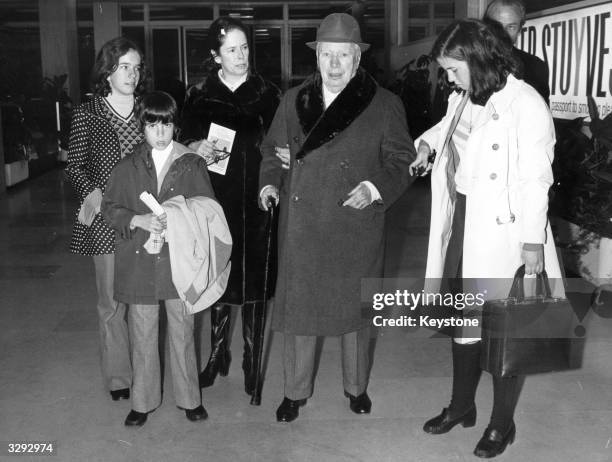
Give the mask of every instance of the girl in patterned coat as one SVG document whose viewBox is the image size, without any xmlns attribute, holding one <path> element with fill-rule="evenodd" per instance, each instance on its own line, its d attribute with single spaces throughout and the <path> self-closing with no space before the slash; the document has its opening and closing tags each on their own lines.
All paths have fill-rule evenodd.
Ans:
<svg viewBox="0 0 612 462">
<path fill-rule="evenodd" d="M 135 96 L 143 87 L 143 55 L 136 44 L 126 38 L 118 37 L 104 44 L 97 56 L 92 72 L 93 98 L 75 108 L 73 113 L 66 172 L 79 199 L 79 209 L 76 215 L 70 247 L 70 252 L 93 257 L 98 298 L 97 303 L 101 349 L 101 363 L 104 382 L 113 400 L 128 399 L 132 374 L 129 355 L 128 329 L 125 319 L 125 305 L 114 301 L 113 294 L 114 253 L 114 231 L 103 221 L 100 211 L 103 194 L 111 172 L 115 165 L 144 139 L 134 114 Z"/>
</svg>

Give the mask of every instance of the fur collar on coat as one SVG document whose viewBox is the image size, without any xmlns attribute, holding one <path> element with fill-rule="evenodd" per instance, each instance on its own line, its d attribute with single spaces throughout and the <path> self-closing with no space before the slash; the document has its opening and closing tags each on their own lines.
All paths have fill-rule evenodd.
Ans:
<svg viewBox="0 0 612 462">
<path fill-rule="evenodd" d="M 248 113 L 256 113 L 260 112 L 259 105 L 269 97 L 275 98 L 279 98 L 279 91 L 277 87 L 264 79 L 259 75 L 254 73 L 249 75 L 246 81 L 234 92 L 224 85 L 219 78 L 218 74 L 215 72 L 205 78 L 199 83 L 190 88 L 187 95 L 186 100 L 189 106 L 198 108 L 202 104 L 218 104 L 222 106 L 227 106 L 227 110 L 232 110 L 238 105 L 242 106 L 243 110 Z"/>
<path fill-rule="evenodd" d="M 185 144 L 207 137 L 210 122 L 215 122 L 241 132 L 255 133 L 256 145 L 260 142 L 264 132 L 271 122 L 280 98 L 280 90 L 272 83 L 263 79 L 260 75 L 253 73 L 248 78 L 234 93 L 221 82 L 217 73 L 213 73 L 188 90 L 183 111 L 181 129 L 179 139 Z"/>
<path fill-rule="evenodd" d="M 324 108 L 322 80 L 318 72 L 305 81 L 297 94 L 296 101 L 296 109 L 300 124 L 306 135 L 306 139 L 300 151 L 295 156 L 299 159 L 331 140 L 350 125 L 370 104 L 376 93 L 378 86 L 374 79 L 363 69 L 359 68 L 356 74 L 344 89 L 326 110 Z"/>
</svg>

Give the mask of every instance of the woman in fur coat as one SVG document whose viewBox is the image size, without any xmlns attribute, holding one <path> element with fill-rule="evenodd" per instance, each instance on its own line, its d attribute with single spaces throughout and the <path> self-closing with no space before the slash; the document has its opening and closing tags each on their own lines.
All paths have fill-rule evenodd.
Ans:
<svg viewBox="0 0 612 462">
<path fill-rule="evenodd" d="M 204 388 L 213 384 L 217 374 L 227 375 L 231 358 L 229 347 L 231 305 L 242 306 L 242 317 L 244 346 L 243 365 L 246 394 L 255 394 L 258 352 L 261 347 L 255 328 L 265 314 L 264 274 L 267 214 L 258 208 L 258 175 L 261 158 L 259 146 L 279 104 L 280 92 L 276 86 L 250 70 L 248 35 L 245 26 L 238 20 L 221 16 L 209 28 L 210 60 L 216 67 L 203 81 L 189 89 L 183 110 L 180 140 L 210 161 L 223 154 L 207 139 L 211 122 L 236 132 L 225 174 L 209 173 L 215 193 L 226 215 L 234 244 L 231 259 L 231 272 L 226 292 L 211 312 L 211 354 L 206 368 L 200 375 L 200 385 Z"/>
</svg>

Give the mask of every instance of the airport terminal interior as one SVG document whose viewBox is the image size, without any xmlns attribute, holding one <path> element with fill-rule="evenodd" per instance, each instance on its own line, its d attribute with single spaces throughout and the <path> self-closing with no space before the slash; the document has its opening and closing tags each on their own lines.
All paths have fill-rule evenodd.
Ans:
<svg viewBox="0 0 612 462">
<path fill-rule="evenodd" d="M 122 462 L 256 461 L 275 462 L 457 462 L 478 460 L 472 453 L 488 423 L 493 400 L 492 375 L 483 372 L 476 398 L 478 417 L 474 428 L 457 427 L 443 436 L 424 433 L 422 425 L 449 404 L 452 378 L 451 339 L 425 328 L 381 327 L 371 330 L 372 363 L 368 391 L 373 403 L 371 414 L 354 415 L 342 390 L 341 350 L 338 338 L 330 337 L 320 344 L 314 393 L 293 423 L 277 423 L 275 412 L 283 398 L 283 336 L 266 329 L 265 379 L 261 406 L 253 406 L 245 393 L 241 365 L 243 342 L 239 307 L 233 309 L 231 352 L 233 359 L 228 375 L 201 391 L 209 419 L 192 423 L 174 403 L 166 339 L 163 401 L 142 427 L 125 427 L 124 421 L 131 408 L 129 400 L 112 401 L 101 377 L 93 259 L 68 252 L 78 201 L 64 171 L 71 104 L 86 99 L 87 79 L 98 46 L 120 33 L 130 37 L 144 49 L 156 88 L 179 81 L 188 85 L 202 78 L 206 30 L 218 15 L 235 14 L 252 27 L 253 61 L 257 69 L 284 90 L 304 80 L 315 68 L 314 54 L 303 43 L 315 39 L 320 20 L 329 12 L 361 11 L 373 47 L 364 60 L 381 80 L 388 79 L 410 60 L 430 50 L 434 36 L 460 14 L 482 15 L 487 0 L 257 1 L 186 1 L 0 0 L 0 51 L 10 58 L 0 60 L 1 108 L 5 116 L 38 115 L 37 153 L 25 149 L 0 155 L 0 168 L 14 160 L 0 184 L 0 461 L 35 460 Z M 528 376 L 515 413 L 516 439 L 496 460 L 535 462 L 612 462 L 612 291 L 601 299 L 609 305 L 592 310 L 594 286 L 579 277 L 569 259 L 564 260 L 569 298 L 582 309 L 577 320 L 586 333 L 580 369 Z M 430 217 L 430 185 L 427 178 L 419 178 L 386 212 L 385 288 L 390 290 L 399 280 L 410 281 L 411 289 L 421 290 L 416 281 L 424 277 Z M 199 367 L 203 368 L 210 353 L 210 312 L 196 314 L 196 342 Z M 53 442 L 54 456 L 16 456 L 8 454 L 8 442 Z M 603 6 L 601 1 L 527 0 L 529 14 L 571 3 Z M 38 89 L 44 75 L 51 93 L 25 98 L 32 84 Z M 591 53 L 609 56 L 602 25 L 600 48 Z M 609 12 L 596 13 L 610 29 Z M 567 242 L 557 242 L 560 252 Z"/>
<path fill-rule="evenodd" d="M 228 377 L 218 377 L 212 387 L 203 390 L 203 403 L 210 416 L 206 421 L 190 422 L 174 404 L 171 378 L 167 366 L 163 402 L 141 428 L 126 428 L 123 422 L 130 409 L 130 401 L 112 401 L 102 382 L 98 360 L 98 341 L 94 271 L 91 258 L 70 254 L 67 249 L 77 202 L 61 166 L 13 187 L 0 198 L 0 441 L 53 441 L 58 454 L 48 460 L 71 461 L 229 461 L 376 461 L 441 462 L 478 460 L 471 454 L 489 419 L 492 400 L 492 377 L 484 372 L 477 395 L 478 420 L 474 428 L 457 427 L 444 436 L 423 433 L 422 423 L 439 413 L 450 399 L 451 371 L 450 339 L 435 337 L 428 329 L 385 327 L 372 334 L 373 361 L 368 391 L 373 402 L 372 413 L 360 416 L 351 413 L 342 389 L 339 342 L 333 337 L 325 339 L 321 353 L 314 393 L 293 423 L 276 423 L 275 412 L 283 397 L 282 362 L 282 336 L 267 333 L 270 344 L 261 406 L 251 406 L 243 388 L 240 316 L 234 316 L 232 350 L 233 358 Z M 599 317 L 586 318 L 587 340 L 581 370 L 528 376 L 516 412 L 517 438 L 497 460 L 540 462 L 606 462 L 612 460 L 612 320 Z M 388 212 L 386 278 L 422 277 L 425 264 L 429 214 L 429 184 L 420 178 Z M 200 355 L 204 362 L 209 354 L 209 313 L 198 315 L 197 333 Z M 0 453 L 0 460 L 27 460 Z"/>
</svg>

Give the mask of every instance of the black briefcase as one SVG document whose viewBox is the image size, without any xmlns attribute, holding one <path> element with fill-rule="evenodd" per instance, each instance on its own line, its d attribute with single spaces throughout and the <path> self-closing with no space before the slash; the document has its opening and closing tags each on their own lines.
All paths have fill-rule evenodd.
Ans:
<svg viewBox="0 0 612 462">
<path fill-rule="evenodd" d="M 488 301 L 483 305 L 481 367 L 495 376 L 505 377 L 567 370 L 580 368 L 584 343 L 584 339 L 575 337 L 574 330 L 577 324 L 577 318 L 569 301 L 565 298 L 553 298 L 545 271 L 538 275 L 536 283 L 536 297 L 524 297 L 524 265 L 517 270 L 508 298 Z"/>
</svg>

